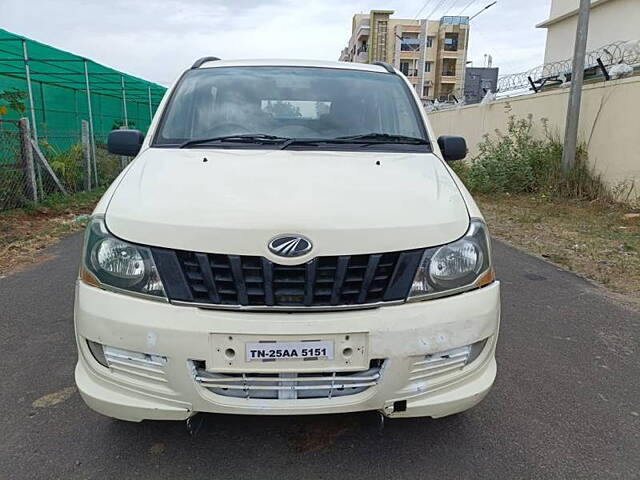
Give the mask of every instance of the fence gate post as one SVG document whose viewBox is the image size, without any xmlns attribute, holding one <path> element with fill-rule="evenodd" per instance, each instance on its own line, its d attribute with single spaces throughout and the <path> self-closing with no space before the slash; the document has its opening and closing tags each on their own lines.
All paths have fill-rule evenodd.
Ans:
<svg viewBox="0 0 640 480">
<path fill-rule="evenodd" d="M 82 155 L 82 160 L 84 176 L 84 185 L 85 191 L 91 191 L 91 157 L 90 148 L 89 127 L 89 123 L 85 120 L 81 120 L 81 133 Z"/>
<path fill-rule="evenodd" d="M 30 134 L 29 119 L 22 117 L 18 123 L 20 133 L 21 147 L 21 167 L 23 171 L 25 183 L 25 190 L 29 199 L 37 203 L 38 201 L 38 195 L 35 172 L 34 166 L 33 151 L 30 138 Z"/>
</svg>

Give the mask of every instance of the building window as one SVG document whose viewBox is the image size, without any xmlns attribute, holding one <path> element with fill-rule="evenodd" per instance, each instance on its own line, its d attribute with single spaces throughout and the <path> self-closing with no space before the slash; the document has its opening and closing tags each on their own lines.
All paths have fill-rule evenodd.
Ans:
<svg viewBox="0 0 640 480">
<path fill-rule="evenodd" d="M 456 59 L 446 58 L 443 61 L 442 72 L 442 76 L 450 77 L 451 76 L 455 76 L 456 74 Z"/>
<path fill-rule="evenodd" d="M 428 73 L 432 71 L 432 63 L 434 63 L 430 61 L 426 61 L 424 71 Z"/>
<path fill-rule="evenodd" d="M 433 46 L 433 42 L 435 37 L 433 36 L 427 36 L 426 43 L 426 47 L 428 48 L 432 48 Z"/>
<path fill-rule="evenodd" d="M 404 60 L 400 62 L 400 69 L 402 73 L 406 76 L 411 77 L 417 77 L 418 73 L 417 64 L 410 60 Z"/>
<path fill-rule="evenodd" d="M 456 33 L 447 33 L 445 34 L 444 45 L 444 50 L 447 51 L 457 51 L 458 49 L 458 34 Z"/>
<path fill-rule="evenodd" d="M 423 89 L 423 97 L 429 97 L 430 89 L 432 87 L 428 86 L 424 86 Z"/>
<path fill-rule="evenodd" d="M 417 38 L 410 38 L 404 37 L 402 38 L 401 47 L 401 51 L 415 52 L 419 51 L 420 46 L 419 41 Z"/>
</svg>

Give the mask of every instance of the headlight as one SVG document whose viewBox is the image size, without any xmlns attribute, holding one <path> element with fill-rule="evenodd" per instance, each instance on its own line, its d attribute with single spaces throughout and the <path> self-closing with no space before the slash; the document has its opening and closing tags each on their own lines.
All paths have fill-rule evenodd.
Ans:
<svg viewBox="0 0 640 480">
<path fill-rule="evenodd" d="M 413 300 L 456 293 L 488 284 L 493 281 L 493 269 L 491 260 L 490 241 L 486 226 L 481 219 L 472 219 L 467 233 L 460 240 L 438 247 L 430 248 L 426 250 L 415 276 L 408 299 Z"/>
<path fill-rule="evenodd" d="M 131 244 L 112 236 L 107 229 L 102 216 L 94 216 L 86 228 L 83 258 L 81 270 L 81 279 L 87 283 L 100 287 L 138 294 L 154 296 L 166 301 L 166 294 L 151 253 L 147 247 Z"/>
</svg>

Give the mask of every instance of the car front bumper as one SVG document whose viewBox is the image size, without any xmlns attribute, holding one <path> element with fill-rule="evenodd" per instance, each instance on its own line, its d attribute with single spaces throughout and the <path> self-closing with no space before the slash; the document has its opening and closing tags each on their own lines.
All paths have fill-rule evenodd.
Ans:
<svg viewBox="0 0 640 480">
<path fill-rule="evenodd" d="M 106 291 L 78 282 L 76 290 L 75 323 L 79 357 L 75 372 L 76 383 L 84 401 L 93 409 L 108 416 L 133 421 L 148 419 L 184 420 L 198 412 L 278 415 L 335 413 L 377 410 L 390 417 L 432 416 L 436 418 L 464 411 L 482 400 L 492 385 L 496 374 L 495 349 L 500 319 L 499 282 L 477 290 L 445 298 L 372 309 L 307 313 L 223 311 L 173 305 Z M 353 374 L 369 369 L 372 361 L 382 364 L 374 384 L 345 395 L 345 390 L 317 398 L 252 398 L 249 391 L 230 396 L 226 390 L 208 388 L 196 380 L 195 365 L 213 374 L 241 380 L 242 375 L 281 375 L 288 380 L 275 379 L 274 385 L 291 385 L 291 377 L 320 375 Z M 246 361 L 242 350 L 245 342 L 302 340 L 303 339 L 332 340 L 336 346 L 335 359 L 304 362 L 300 360 Z M 125 352 L 144 352 L 150 360 L 150 366 L 140 362 L 109 363 L 109 368 L 100 364 L 89 349 L 88 340 Z M 485 340 L 484 347 L 473 361 L 453 361 L 465 347 Z M 240 352 L 231 360 L 221 354 L 231 346 Z M 351 357 L 342 355 L 343 348 L 352 348 L 359 353 Z"/>
</svg>

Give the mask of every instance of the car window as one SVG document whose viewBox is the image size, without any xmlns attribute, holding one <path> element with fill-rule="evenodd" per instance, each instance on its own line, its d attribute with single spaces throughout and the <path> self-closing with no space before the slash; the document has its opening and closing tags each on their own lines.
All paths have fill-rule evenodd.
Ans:
<svg viewBox="0 0 640 480">
<path fill-rule="evenodd" d="M 375 133 L 404 136 L 427 139 L 417 108 L 408 88 L 400 77 L 392 74 L 342 69 L 302 67 L 219 67 L 199 69 L 187 72 L 180 81 L 165 111 L 154 141 L 154 145 L 175 145 L 194 139 L 220 136 L 256 134 L 301 139 L 328 138 Z"/>
</svg>

